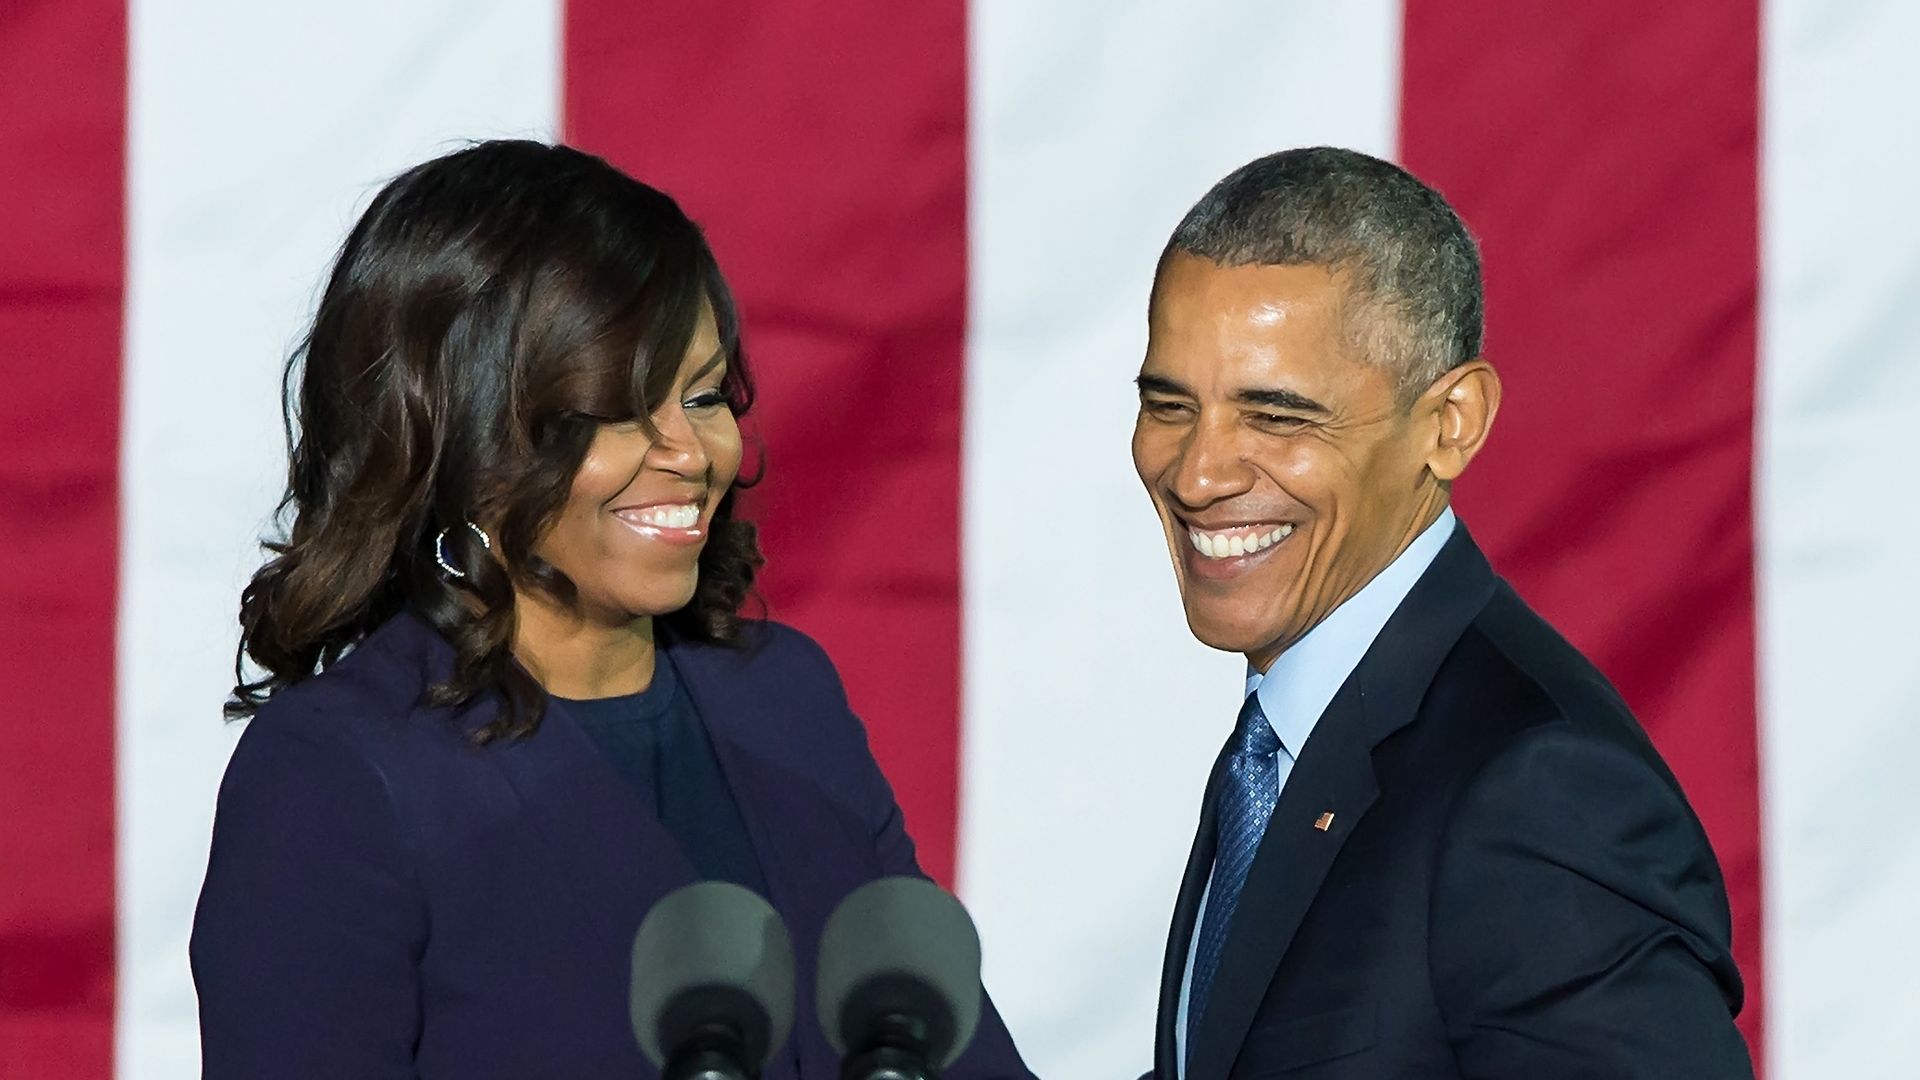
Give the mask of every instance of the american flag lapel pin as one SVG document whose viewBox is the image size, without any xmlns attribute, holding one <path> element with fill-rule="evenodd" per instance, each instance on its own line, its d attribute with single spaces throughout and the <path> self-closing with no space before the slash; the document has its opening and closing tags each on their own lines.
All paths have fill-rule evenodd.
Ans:
<svg viewBox="0 0 1920 1080">
<path fill-rule="evenodd" d="M 1318 830 L 1324 832 L 1329 831 L 1335 816 L 1334 812 L 1330 811 L 1325 811 L 1314 821 L 1314 827 Z"/>
</svg>

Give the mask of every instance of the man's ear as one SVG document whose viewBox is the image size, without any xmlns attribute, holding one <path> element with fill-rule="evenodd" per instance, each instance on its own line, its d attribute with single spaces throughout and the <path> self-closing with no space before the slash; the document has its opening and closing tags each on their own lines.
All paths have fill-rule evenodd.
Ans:
<svg viewBox="0 0 1920 1080">
<path fill-rule="evenodd" d="M 1430 417 L 1435 425 L 1435 437 L 1426 457 L 1427 468 L 1442 482 L 1450 483 L 1463 473 L 1484 444 L 1491 431 L 1501 401 L 1502 383 L 1492 365 L 1482 359 L 1476 359 L 1446 373 L 1423 394 L 1416 408 L 1421 413 Z"/>
</svg>

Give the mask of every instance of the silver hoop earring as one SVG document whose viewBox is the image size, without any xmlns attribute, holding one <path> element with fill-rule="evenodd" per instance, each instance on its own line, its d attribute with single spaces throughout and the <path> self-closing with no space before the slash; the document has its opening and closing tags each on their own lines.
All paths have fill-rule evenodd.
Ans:
<svg viewBox="0 0 1920 1080">
<path fill-rule="evenodd" d="M 453 565 L 449 559 L 444 545 L 451 529 L 443 528 L 437 536 L 435 542 L 435 561 L 445 573 L 456 579 L 465 579 L 468 575 Z M 487 533 L 471 521 L 464 524 L 480 541 L 485 549 L 492 551 L 491 540 Z"/>
</svg>

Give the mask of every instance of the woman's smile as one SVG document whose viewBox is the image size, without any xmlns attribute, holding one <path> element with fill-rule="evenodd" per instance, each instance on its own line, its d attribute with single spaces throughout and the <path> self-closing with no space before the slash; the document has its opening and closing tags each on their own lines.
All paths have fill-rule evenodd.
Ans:
<svg viewBox="0 0 1920 1080">
<path fill-rule="evenodd" d="M 697 545 L 705 539 L 704 500 L 696 501 L 664 502 L 624 506 L 611 512 L 614 517 L 640 537 L 673 545 Z"/>
</svg>

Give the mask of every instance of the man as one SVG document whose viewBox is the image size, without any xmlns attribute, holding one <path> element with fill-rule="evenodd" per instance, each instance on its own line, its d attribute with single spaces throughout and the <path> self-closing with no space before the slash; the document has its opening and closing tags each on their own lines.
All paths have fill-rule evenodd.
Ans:
<svg viewBox="0 0 1920 1080">
<path fill-rule="evenodd" d="M 1751 1063 L 1732 1019 L 1742 999 L 1722 878 L 1699 821 L 1642 729 L 1600 673 L 1498 579 L 1448 505 L 1450 488 L 1485 444 L 1501 399 L 1500 378 L 1483 358 L 1479 254 L 1460 220 L 1437 193 L 1395 166 L 1348 150 L 1287 150 L 1249 164 L 1216 185 L 1178 225 L 1156 274 L 1132 455 L 1164 526 L 1190 628 L 1203 643 L 1248 657 L 1247 698 L 1210 780 L 1172 927 L 1162 982 L 1154 1075 L 1159 1080 L 1247 1077 L 1751 1077 Z"/>
</svg>

